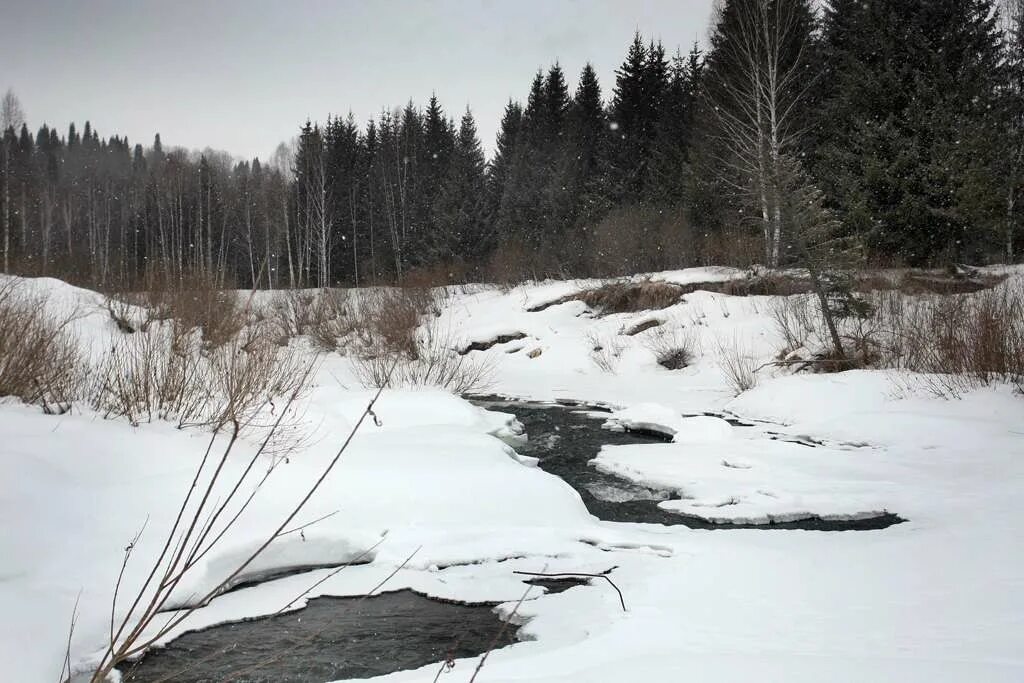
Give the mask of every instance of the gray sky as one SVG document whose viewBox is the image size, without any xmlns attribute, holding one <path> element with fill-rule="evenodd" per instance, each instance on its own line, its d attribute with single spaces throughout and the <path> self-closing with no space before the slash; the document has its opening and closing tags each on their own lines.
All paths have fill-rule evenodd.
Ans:
<svg viewBox="0 0 1024 683">
<path fill-rule="evenodd" d="M 306 0 L 291 2 L 263 0 L 0 0 L 0 90 L 12 87 L 19 96 L 33 130 L 44 121 L 64 132 L 69 122 L 90 120 L 103 137 L 117 133 L 148 145 L 159 131 L 165 144 L 192 148 L 215 147 L 239 156 L 267 158 L 280 141 L 293 137 L 305 119 L 322 120 L 330 113 L 354 113 L 361 125 L 384 106 L 403 105 L 410 97 L 422 105 L 435 90 L 446 111 L 457 119 L 467 104 L 473 109 L 484 145 L 490 150 L 506 100 L 525 98 L 533 73 L 558 58 L 572 87 L 587 59 L 596 66 L 606 98 L 634 30 L 663 41 L 669 54 L 679 45 L 685 53 L 695 40 L 705 41 L 712 0 L 491 0 L 378 1 Z"/>
</svg>

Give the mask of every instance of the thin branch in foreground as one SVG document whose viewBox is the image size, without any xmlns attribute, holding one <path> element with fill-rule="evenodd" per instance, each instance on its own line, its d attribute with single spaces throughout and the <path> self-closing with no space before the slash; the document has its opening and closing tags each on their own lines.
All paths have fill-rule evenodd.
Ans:
<svg viewBox="0 0 1024 683">
<path fill-rule="evenodd" d="M 72 613 L 67 639 L 64 659 L 58 683 L 70 680 L 72 675 L 71 650 L 71 644 L 78 616 L 78 608 L 81 596 L 81 589 L 76 597 Z"/>
<path fill-rule="evenodd" d="M 337 451 L 298 503 L 294 505 L 278 526 L 219 583 L 197 599 L 190 595 L 188 601 L 189 605 L 173 616 L 150 636 L 144 638 L 143 633 L 161 611 L 184 576 L 220 540 L 227 529 L 223 529 L 201 549 L 193 536 L 201 517 L 209 514 L 208 504 L 210 491 L 221 473 L 224 462 L 237 439 L 237 420 L 228 444 L 211 474 L 212 480 L 197 503 L 197 508 L 191 515 L 191 520 L 178 536 L 176 544 L 172 540 L 187 506 L 184 502 L 165 546 L 131 609 L 115 635 L 115 639 L 124 631 L 137 604 L 173 544 L 175 548 L 152 599 L 120 645 L 111 641 L 92 678 L 93 683 L 99 683 L 121 663 L 141 654 L 228 586 L 276 539 L 286 530 L 320 487 L 337 464 L 366 419 L 373 415 L 373 407 L 389 382 L 385 381 L 371 399 Z M 185 500 L 191 497 L 217 434 L 216 430 Z M 289 396 L 281 416 L 286 414 L 297 398 L 301 387 L 297 387 Z M 212 526 L 198 529 L 200 544 L 211 531 Z M 223 501 L 219 506 L 214 503 L 214 520 L 228 504 Z M 253 456 L 253 461 L 263 453 L 270 435 Z M 241 510 L 228 521 L 227 526 L 232 526 L 242 512 Z M 239 489 L 237 482 L 228 496 L 229 501 Z M 243 471 L 243 478 L 252 470 L 251 462 Z M 280 426 L 280 417 L 271 428 L 271 434 Z M 243 504 L 243 511 L 251 500 L 253 493 Z"/>
<path fill-rule="evenodd" d="M 487 649 L 481 657 L 468 683 L 474 683 L 478 675 L 482 669 L 487 659 L 491 653 L 496 647 L 521 606 L 535 586 L 529 584 L 527 588 L 516 604 L 513 610 L 503 622 L 501 627 L 489 644 Z"/>
</svg>

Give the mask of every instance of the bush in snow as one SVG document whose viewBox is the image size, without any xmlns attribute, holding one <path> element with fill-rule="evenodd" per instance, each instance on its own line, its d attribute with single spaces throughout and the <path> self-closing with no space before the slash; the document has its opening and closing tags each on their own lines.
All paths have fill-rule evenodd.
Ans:
<svg viewBox="0 0 1024 683">
<path fill-rule="evenodd" d="M 481 391 L 489 386 L 492 368 L 488 361 L 459 353 L 458 340 L 452 329 L 439 322 L 441 290 L 415 289 L 371 289 L 361 293 L 354 307 L 354 333 L 350 346 L 354 370 L 361 383 L 369 387 L 396 386 L 436 386 L 459 394 Z"/>
<path fill-rule="evenodd" d="M 602 336 L 594 332 L 589 332 L 586 336 L 586 340 L 591 348 L 590 356 L 595 365 L 604 372 L 614 374 L 621 355 L 625 347 L 624 342 L 615 335 Z"/>
<path fill-rule="evenodd" d="M 755 387 L 757 382 L 758 361 L 737 336 L 730 340 L 719 339 L 717 353 L 719 366 L 736 395 L 740 394 Z"/>
<path fill-rule="evenodd" d="M 316 291 L 304 290 L 282 291 L 276 292 L 269 307 L 263 315 L 271 325 L 278 345 L 286 345 L 291 338 L 304 335 L 324 351 L 336 351 L 341 341 L 353 332 L 355 322 L 348 307 L 348 296 L 344 291 L 333 289 L 324 289 Z"/>
<path fill-rule="evenodd" d="M 147 279 L 145 292 L 142 296 L 143 303 L 150 309 L 150 319 L 160 321 L 173 320 L 185 330 L 200 329 L 203 343 L 207 348 L 215 348 L 225 344 L 236 336 L 250 320 L 248 306 L 243 306 L 237 291 L 226 288 L 222 278 L 200 271 L 176 277 L 165 274 L 151 274 Z"/>
<path fill-rule="evenodd" d="M 861 366 L 906 370 L 918 374 L 915 383 L 924 383 L 938 395 L 954 396 L 969 388 L 1005 381 L 1024 389 L 1024 281 L 1017 277 L 991 289 L 971 294 L 941 295 L 928 294 L 911 296 L 898 291 L 877 291 L 866 296 L 857 314 L 837 317 L 837 327 L 849 360 Z M 808 295 L 778 299 L 771 306 L 776 328 L 784 343 L 779 359 L 790 364 L 806 361 L 807 367 L 828 368 L 828 333 L 816 306 Z"/>
<path fill-rule="evenodd" d="M 232 339 L 212 350 L 206 350 L 197 332 L 183 333 L 178 325 L 167 323 L 121 338 L 113 344 L 96 369 L 91 407 L 109 416 L 123 417 L 135 425 L 157 419 L 176 422 L 179 427 L 202 426 L 217 428 L 229 423 L 248 427 L 262 409 L 277 397 L 297 393 L 308 380 L 311 366 L 296 355 L 274 344 L 267 330 L 261 325 L 249 325 Z"/>
<path fill-rule="evenodd" d="M 676 370 L 684 368 L 691 364 L 695 356 L 695 338 L 686 328 L 676 327 L 660 326 L 644 336 L 642 340 L 643 345 L 653 353 L 659 365 L 670 370 Z"/>
<path fill-rule="evenodd" d="M 471 355 L 460 354 L 456 347 L 456 339 L 449 329 L 443 327 L 434 320 L 415 331 L 411 343 L 411 350 L 404 346 L 400 348 L 383 344 L 377 344 L 362 348 L 352 359 L 355 373 L 362 384 L 369 387 L 433 386 L 461 394 L 479 392 L 488 389 L 493 368 L 487 360 Z"/>
<path fill-rule="evenodd" d="M 77 341 L 70 329 L 70 325 L 76 318 L 75 312 L 59 315 L 48 310 L 45 297 L 26 293 L 21 282 L 13 279 L 0 280 L 0 396 L 14 396 L 28 403 L 42 406 L 46 412 L 64 412 L 79 395 L 86 376 Z"/>
</svg>

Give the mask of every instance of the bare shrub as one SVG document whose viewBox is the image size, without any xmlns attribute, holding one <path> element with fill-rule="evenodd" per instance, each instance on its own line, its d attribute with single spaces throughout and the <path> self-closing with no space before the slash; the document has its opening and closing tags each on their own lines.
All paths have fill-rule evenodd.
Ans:
<svg viewBox="0 0 1024 683">
<path fill-rule="evenodd" d="M 1008 382 L 1020 388 L 1024 385 L 1024 282 L 1018 279 L 972 294 L 938 295 L 908 295 L 896 290 L 874 291 L 865 298 L 856 315 L 845 315 L 835 320 L 849 363 L 830 363 L 824 322 L 809 296 L 789 297 L 772 302 L 772 312 L 776 327 L 786 344 L 779 357 L 786 362 L 821 369 L 837 369 L 866 366 L 905 370 L 919 374 L 914 383 L 924 383 L 936 395 L 955 396 L 973 387 Z"/>
<path fill-rule="evenodd" d="M 70 330 L 70 325 L 76 318 L 76 313 L 72 312 L 62 315 L 47 311 L 47 297 L 28 294 L 18 280 L 0 280 L 0 396 L 14 396 L 29 404 L 40 405 L 46 412 L 59 413 L 65 412 L 80 393 L 86 378 L 86 373 L 77 340 Z"/>
<path fill-rule="evenodd" d="M 418 356 L 419 346 L 417 332 L 421 319 L 426 315 L 437 316 L 440 310 L 434 290 L 406 288 L 381 288 L 362 291 L 355 307 L 355 325 L 364 337 L 364 345 L 370 347 L 371 352 L 384 351 L 403 354 L 410 358 Z"/>
<path fill-rule="evenodd" d="M 287 507 L 280 521 L 271 524 L 254 549 L 243 553 L 216 578 L 215 585 L 190 596 L 185 604 L 180 604 L 176 590 L 192 576 L 206 570 L 202 560 L 219 546 L 250 505 L 281 459 L 271 457 L 269 468 L 257 464 L 266 456 L 286 416 L 290 414 L 301 389 L 300 384 L 293 393 L 284 396 L 276 417 L 266 428 L 266 436 L 251 454 L 241 456 L 243 466 L 230 474 L 225 465 L 232 456 L 241 428 L 236 421 L 222 431 L 214 430 L 189 486 L 184 492 L 176 517 L 153 558 L 147 558 L 144 568 L 149 570 L 142 585 L 127 596 L 127 608 L 119 604 L 123 576 L 145 527 L 126 546 L 111 600 L 109 637 L 89 679 L 90 683 L 101 683 L 110 680 L 118 666 L 138 656 L 167 635 L 213 598 L 238 584 L 247 568 L 275 541 L 318 520 L 290 529 L 293 522 L 335 468 L 362 424 L 372 413 L 380 391 L 371 399 L 330 461 L 309 479 L 298 502 Z M 320 584 L 315 583 L 281 609 L 286 609 Z M 373 554 L 375 544 L 355 558 L 354 562 Z M 70 672 L 70 635 L 64 670 Z M 223 434 L 219 456 L 213 449 Z"/>
<path fill-rule="evenodd" d="M 130 335 L 146 325 L 146 321 L 143 316 L 139 315 L 138 308 L 127 297 L 113 294 L 107 296 L 105 300 L 105 307 L 109 316 L 119 330 Z"/>
<path fill-rule="evenodd" d="M 585 338 L 591 349 L 590 356 L 595 365 L 604 372 L 614 374 L 625 345 L 622 340 L 615 335 L 602 336 L 590 331 Z"/>
<path fill-rule="evenodd" d="M 336 350 L 341 340 L 352 333 L 354 323 L 348 304 L 348 297 L 344 291 L 335 289 L 323 289 L 318 291 L 304 290 L 282 291 L 276 293 L 270 304 L 267 316 L 278 344 L 286 346 L 290 339 L 305 335 L 321 349 L 327 351 Z"/>
<path fill-rule="evenodd" d="M 814 343 L 818 343 L 822 340 L 823 328 L 817 323 L 820 317 L 810 296 L 803 295 L 778 298 L 771 302 L 770 309 L 776 329 L 782 338 L 785 346 L 781 354 L 786 355 Z M 816 342 L 811 342 L 812 337 Z"/>
<path fill-rule="evenodd" d="M 757 386 L 757 374 L 758 362 L 751 352 L 746 348 L 737 336 L 728 341 L 722 339 L 718 339 L 718 364 L 736 395 L 738 395 Z"/>
<path fill-rule="evenodd" d="M 884 338 L 882 362 L 888 367 L 907 370 L 924 375 L 918 379 L 936 394 L 954 397 L 971 388 L 1001 382 L 1009 383 L 1024 391 L 1024 282 L 1018 279 L 1003 286 L 971 295 L 939 296 L 912 298 L 891 294 L 883 299 L 877 307 L 878 324 Z"/>
<path fill-rule="evenodd" d="M 642 338 L 642 344 L 653 353 L 659 365 L 669 370 L 677 370 L 689 366 L 693 361 L 696 354 L 696 343 L 694 335 L 687 329 L 679 327 L 660 326 Z"/>
<path fill-rule="evenodd" d="M 152 275 L 148 278 L 145 294 L 145 300 L 151 312 L 151 318 L 158 321 L 175 320 L 185 330 L 200 329 L 205 347 L 210 348 L 219 347 L 235 337 L 249 321 L 247 307 L 243 306 L 237 291 L 225 288 L 218 278 L 201 270 L 179 278 Z"/>
<path fill-rule="evenodd" d="M 451 328 L 439 322 L 440 300 L 444 290 L 411 288 L 382 288 L 362 291 L 353 305 L 353 367 L 358 380 L 366 386 L 436 386 L 459 394 L 480 391 L 488 386 L 493 368 L 489 360 L 460 354 L 459 341 Z"/>
<path fill-rule="evenodd" d="M 260 326 L 250 326 L 216 349 L 205 351 L 196 333 L 182 334 L 176 325 L 168 323 L 117 340 L 99 364 L 93 392 L 92 406 L 108 417 L 123 417 L 135 425 L 156 419 L 176 422 L 179 427 L 204 426 L 219 428 L 228 423 L 248 425 L 261 408 L 275 397 L 294 393 L 308 378 L 309 366 L 296 355 L 273 344 L 267 330 Z"/>
<path fill-rule="evenodd" d="M 490 386 L 493 367 L 489 359 L 459 353 L 456 346 L 456 340 L 451 330 L 432 320 L 412 336 L 412 349 L 407 348 L 405 344 L 393 345 L 387 340 L 365 348 L 353 358 L 353 366 L 356 376 L 363 385 L 368 387 L 433 386 L 459 394 L 481 392 Z"/>
<path fill-rule="evenodd" d="M 273 293 L 272 298 L 265 312 L 266 319 L 273 326 L 278 342 L 282 345 L 286 345 L 290 339 L 303 335 L 309 327 L 316 298 L 315 292 L 308 290 L 280 290 Z"/>
</svg>

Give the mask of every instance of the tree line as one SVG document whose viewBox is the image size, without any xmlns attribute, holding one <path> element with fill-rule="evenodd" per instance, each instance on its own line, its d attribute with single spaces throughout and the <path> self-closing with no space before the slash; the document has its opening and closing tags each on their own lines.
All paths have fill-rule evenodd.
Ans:
<svg viewBox="0 0 1024 683">
<path fill-rule="evenodd" d="M 813 234 L 817 243 L 839 238 L 867 262 L 916 265 L 1016 260 L 1020 253 L 1024 159 L 1024 0 L 833 0 L 818 12 L 811 0 L 719 0 L 708 47 L 669 55 L 661 43 L 635 35 L 607 95 L 589 63 L 571 85 L 558 62 L 534 74 L 524 102 L 508 101 L 491 158 L 486 159 L 470 109 L 453 116 L 437 100 L 384 110 L 361 126 L 352 115 L 304 122 L 293 145 L 282 145 L 270 161 L 235 162 L 225 153 L 164 149 L 158 135 L 147 148 L 116 136 L 102 139 L 90 124 L 61 133 L 43 124 L 33 136 L 12 93 L 4 98 L 0 166 L 0 243 L 5 271 L 53 274 L 98 284 L 130 283 L 157 268 L 180 279 L 201 270 L 242 286 L 276 287 L 580 275 L 601 276 L 706 263 L 785 265 L 799 261 L 809 241 L 800 224 L 810 198 L 829 214 L 829 235 Z"/>
</svg>

